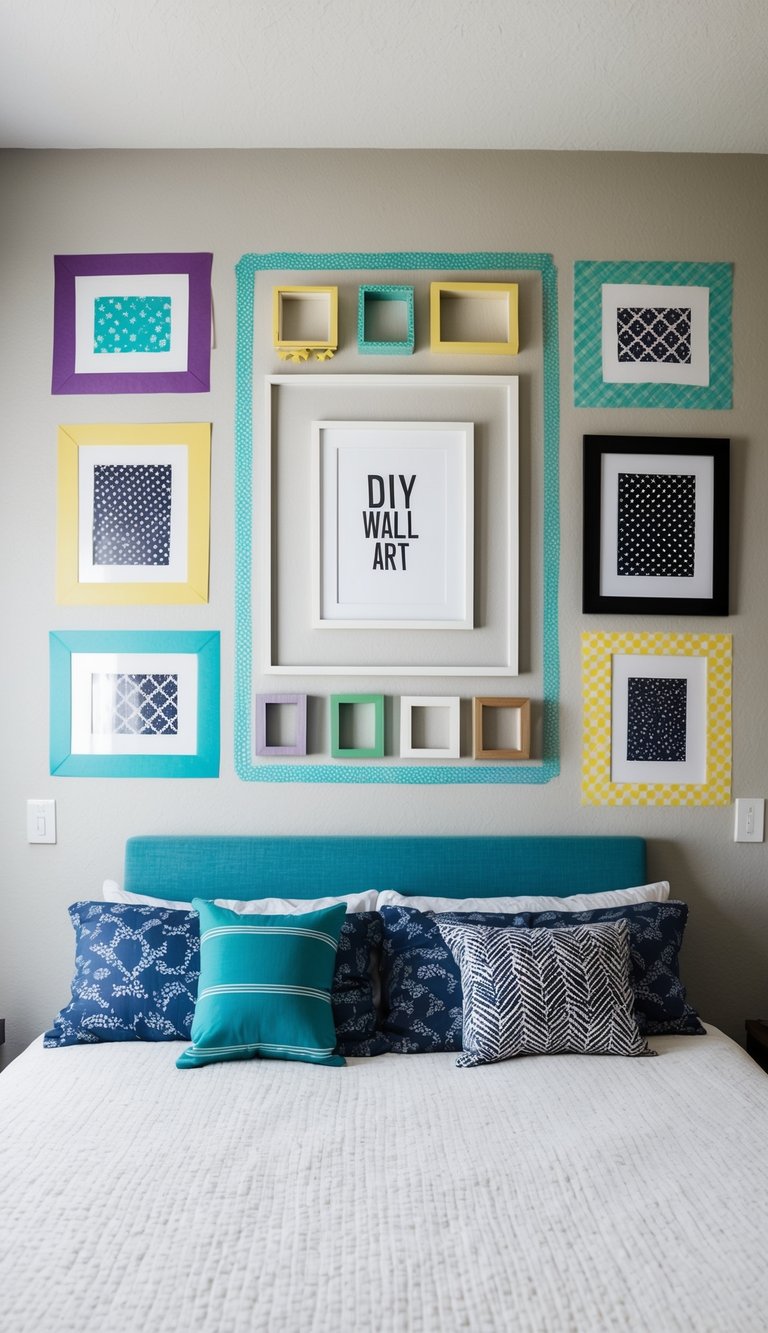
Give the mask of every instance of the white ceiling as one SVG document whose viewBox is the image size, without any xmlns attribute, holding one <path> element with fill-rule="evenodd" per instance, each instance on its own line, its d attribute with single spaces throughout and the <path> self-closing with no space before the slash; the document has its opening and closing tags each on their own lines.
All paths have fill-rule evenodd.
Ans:
<svg viewBox="0 0 768 1333">
<path fill-rule="evenodd" d="M 0 146 L 40 148 L 349 147 L 768 152 L 768 0 L 0 0 Z"/>
</svg>

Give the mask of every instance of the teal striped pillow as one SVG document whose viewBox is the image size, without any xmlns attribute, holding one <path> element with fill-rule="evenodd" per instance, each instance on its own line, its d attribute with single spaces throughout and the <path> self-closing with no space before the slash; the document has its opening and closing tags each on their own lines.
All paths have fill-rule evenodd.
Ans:
<svg viewBox="0 0 768 1333">
<path fill-rule="evenodd" d="M 345 915 L 345 903 L 300 915 L 242 915 L 197 898 L 191 903 L 200 916 L 200 974 L 195 1011 L 191 1029 L 192 1045 L 179 1056 L 176 1067 L 189 1068 L 215 1062 L 257 1057 L 301 1061 L 327 1065 L 345 1065 L 344 1057 L 334 1054 L 336 1035 L 330 999 L 339 936 Z"/>
</svg>

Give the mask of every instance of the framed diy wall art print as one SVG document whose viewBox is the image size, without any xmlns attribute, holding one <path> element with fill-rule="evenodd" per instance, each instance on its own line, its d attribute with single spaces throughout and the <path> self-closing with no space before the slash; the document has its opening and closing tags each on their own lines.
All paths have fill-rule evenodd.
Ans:
<svg viewBox="0 0 768 1333">
<path fill-rule="evenodd" d="M 239 260 L 236 422 L 236 594 L 235 763 L 241 779 L 257 782 L 448 783 L 546 783 L 559 772 L 559 661 L 557 640 L 559 385 L 556 272 L 550 255 L 507 252 L 249 253 Z M 321 516 L 310 467 L 313 422 L 472 424 L 474 440 L 474 573 L 470 629 L 452 618 L 450 628 L 436 628 L 427 616 L 423 625 L 314 625 L 317 597 L 312 523 Z M 466 677 L 468 695 L 476 693 L 475 678 L 517 675 L 530 674 L 532 691 L 541 701 L 537 756 L 518 765 L 476 761 L 468 754 L 451 762 L 400 762 L 394 753 L 372 759 L 323 761 L 330 745 L 315 711 L 308 757 L 278 762 L 254 752 L 254 700 L 280 674 L 287 690 L 306 690 L 308 677 L 326 678 L 328 694 L 345 688 L 345 677 L 371 678 L 369 688 L 380 692 L 395 677 L 419 676 L 437 694 L 445 676 Z M 528 331 L 514 367 L 525 375 L 524 495 L 518 505 L 517 375 L 509 376 L 509 355 L 434 351 L 421 312 L 427 306 L 431 281 L 459 281 L 516 283 Z M 339 345 L 332 362 L 280 363 L 273 345 L 272 292 L 299 281 L 339 287 Z M 415 346 L 393 376 L 390 349 L 366 349 L 363 374 L 356 311 L 361 287 L 412 289 L 416 300 Z M 369 474 L 388 479 L 409 470 L 375 467 Z M 518 581 L 523 581 L 525 620 L 519 621 Z"/>
<path fill-rule="evenodd" d="M 58 433 L 57 600 L 62 604 L 199 603 L 208 601 L 210 504 L 210 423 L 128 424 L 63 424 Z"/>
<path fill-rule="evenodd" d="M 731 791 L 731 675 L 732 643 L 730 634 L 643 633 L 630 631 L 614 633 L 588 632 L 582 633 L 582 680 L 584 703 L 582 803 L 588 805 L 728 805 Z"/>
<path fill-rule="evenodd" d="M 584 439 L 583 572 L 583 612 L 727 615 L 729 599 L 729 440 L 585 435 Z"/>
<path fill-rule="evenodd" d="M 50 634 L 50 770 L 54 776 L 141 777 L 217 777 L 219 772 L 220 649 L 218 632 L 90 631 L 55 632 Z"/>
<path fill-rule="evenodd" d="M 472 422 L 343 421 L 313 421 L 313 465 L 316 493 L 316 596 L 313 619 L 315 627 L 472 629 L 474 580 L 474 459 Z"/>
<path fill-rule="evenodd" d="M 54 320 L 52 394 L 101 394 L 175 392 L 207 392 L 210 387 L 210 361 L 212 330 L 211 278 L 212 254 L 202 253 L 55 255 L 54 260 Z"/>
<path fill-rule="evenodd" d="M 576 261 L 574 273 L 574 406 L 728 409 L 732 406 L 732 265 L 722 262 Z"/>
</svg>

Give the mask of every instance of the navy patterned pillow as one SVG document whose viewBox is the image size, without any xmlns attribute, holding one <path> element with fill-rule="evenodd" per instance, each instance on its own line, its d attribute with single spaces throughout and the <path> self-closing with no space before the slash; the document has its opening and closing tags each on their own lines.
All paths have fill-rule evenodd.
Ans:
<svg viewBox="0 0 768 1333">
<path fill-rule="evenodd" d="M 632 1056 L 652 1053 L 638 1031 L 629 976 L 629 930 L 626 920 L 560 928 L 496 928 L 474 924 L 457 924 L 441 920 L 440 929 L 460 968 L 463 994 L 463 1051 L 455 1062 L 460 1067 L 498 1062 L 522 1054 L 572 1053 Z"/>
<path fill-rule="evenodd" d="M 387 1052 L 390 1048 L 388 1040 L 377 1028 L 378 1019 L 373 994 L 372 967 L 376 967 L 383 937 L 383 924 L 378 912 L 348 913 L 342 924 L 331 995 L 331 1002 L 337 1037 L 337 1052 L 346 1056 L 373 1056 Z"/>
<path fill-rule="evenodd" d="M 381 1027 L 393 1051 L 400 1053 L 424 1053 L 438 1051 L 458 1051 L 462 1049 L 462 994 L 459 969 L 441 935 L 434 916 L 411 908 L 383 906 L 380 911 L 383 923 L 383 938 L 381 959 L 382 1011 Z M 468 916 L 457 914 L 455 920 L 469 920 Z"/>
<path fill-rule="evenodd" d="M 87 901 L 75 903 L 68 909 L 76 937 L 76 957 L 71 1002 L 62 1009 L 43 1038 L 46 1048 L 97 1042 L 177 1040 L 189 1036 L 196 998 L 199 973 L 199 930 L 197 913 L 156 907 Z"/>
<path fill-rule="evenodd" d="M 151 1041 L 189 1039 L 196 1000 L 199 971 L 199 920 L 196 912 L 150 906 L 86 901 L 73 904 L 69 911 L 76 938 L 76 957 L 71 1002 L 60 1011 L 44 1038 L 44 1047 L 55 1047 L 85 1043 L 136 1040 Z M 371 966 L 381 943 L 382 924 L 377 912 L 347 914 L 342 925 L 331 997 L 340 1055 L 377 1055 L 389 1050 L 389 1042 L 377 1029 Z"/>
<path fill-rule="evenodd" d="M 631 977 L 638 1028 L 643 1036 L 680 1033 L 695 1036 L 705 1031 L 695 1010 L 687 1003 L 685 989 L 679 977 L 678 959 L 688 912 L 687 904 L 674 901 L 635 904 L 575 913 L 548 912 L 511 914 L 497 913 L 457 913 L 434 915 L 403 907 L 381 907 L 385 936 L 382 948 L 382 1029 L 393 1050 L 402 1053 L 461 1050 L 462 998 L 460 972 L 438 929 L 438 921 L 479 924 L 500 927 L 559 927 L 626 919 L 629 925 Z"/>
</svg>

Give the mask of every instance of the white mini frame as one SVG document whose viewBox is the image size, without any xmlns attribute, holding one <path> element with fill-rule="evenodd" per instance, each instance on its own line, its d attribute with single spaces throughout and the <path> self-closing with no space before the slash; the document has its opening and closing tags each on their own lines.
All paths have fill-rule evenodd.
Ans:
<svg viewBox="0 0 768 1333">
<path fill-rule="evenodd" d="M 473 628 L 474 544 L 474 428 L 472 422 L 350 421 L 333 420 L 312 422 L 316 529 L 315 536 L 317 579 L 314 593 L 313 624 L 315 628 Z"/>
<path fill-rule="evenodd" d="M 458 759 L 460 755 L 460 698 L 451 696 L 403 696 L 400 700 L 400 756 L 406 758 L 415 758 Z M 415 743 L 414 730 L 414 715 L 417 710 L 441 710 L 447 715 L 448 735 L 447 745 L 443 747 L 429 746 L 420 746 Z"/>
</svg>

